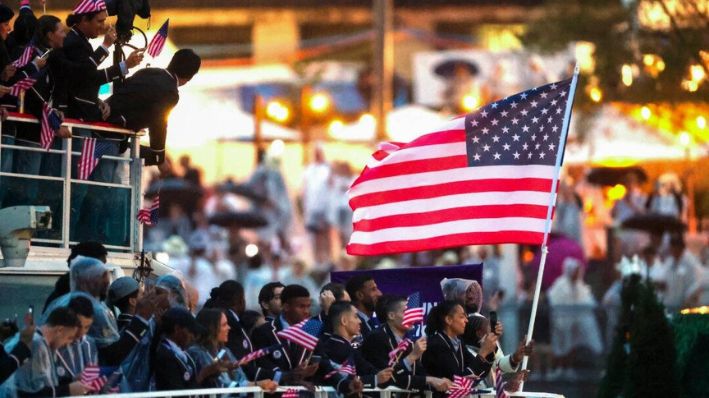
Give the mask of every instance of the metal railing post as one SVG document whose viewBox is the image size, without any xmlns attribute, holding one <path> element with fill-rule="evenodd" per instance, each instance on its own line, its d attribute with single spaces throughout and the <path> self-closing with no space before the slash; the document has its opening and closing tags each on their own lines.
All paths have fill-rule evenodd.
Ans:
<svg viewBox="0 0 709 398">
<path fill-rule="evenodd" d="M 71 182 L 72 146 L 72 142 L 73 138 L 67 138 L 63 140 L 63 149 L 64 149 L 62 166 L 63 188 L 62 227 L 62 246 L 69 249 L 70 235 L 71 209 Z M 67 127 L 72 134 L 73 137 L 73 127 Z"/>
<path fill-rule="evenodd" d="M 133 252 L 142 252 L 142 229 L 136 219 L 136 213 L 142 206 L 142 194 L 141 190 L 142 174 L 142 161 L 140 157 L 140 140 L 137 135 L 133 135 L 131 139 L 131 153 L 130 176 L 130 180 L 132 199 L 132 203 L 130 212 L 131 232 L 131 248 Z"/>
</svg>

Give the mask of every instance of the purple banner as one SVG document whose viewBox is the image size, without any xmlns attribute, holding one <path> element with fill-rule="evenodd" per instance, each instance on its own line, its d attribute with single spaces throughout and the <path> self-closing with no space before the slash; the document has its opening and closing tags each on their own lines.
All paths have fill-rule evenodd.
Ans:
<svg viewBox="0 0 709 398">
<path fill-rule="evenodd" d="M 359 274 L 372 275 L 380 290 L 385 294 L 393 294 L 407 296 L 415 292 L 420 292 L 422 301 L 427 314 L 434 304 L 443 300 L 440 283 L 445 278 L 458 278 L 476 280 L 482 285 L 482 276 L 483 264 L 473 264 L 471 265 L 420 267 L 340 272 L 331 272 L 331 281 L 333 282 L 345 284 L 348 279 Z"/>
</svg>

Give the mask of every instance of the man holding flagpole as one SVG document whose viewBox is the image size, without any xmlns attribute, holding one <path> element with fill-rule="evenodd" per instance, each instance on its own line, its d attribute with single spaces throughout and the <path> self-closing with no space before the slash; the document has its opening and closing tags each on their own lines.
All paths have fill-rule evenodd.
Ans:
<svg viewBox="0 0 709 398">
<path fill-rule="evenodd" d="M 441 128 L 422 135 L 408 144 L 388 143 L 378 150 L 349 190 L 350 205 L 353 209 L 353 233 L 346 250 L 353 255 L 381 255 L 467 245 L 507 243 L 541 244 L 543 252 L 527 335 L 528 343 L 532 338 L 547 250 L 546 244 L 551 227 L 551 221 L 578 75 L 578 67 L 572 78 L 527 90 L 484 106 L 475 112 L 452 120 Z M 526 369 L 528 357 L 524 356 L 522 369 Z"/>
</svg>

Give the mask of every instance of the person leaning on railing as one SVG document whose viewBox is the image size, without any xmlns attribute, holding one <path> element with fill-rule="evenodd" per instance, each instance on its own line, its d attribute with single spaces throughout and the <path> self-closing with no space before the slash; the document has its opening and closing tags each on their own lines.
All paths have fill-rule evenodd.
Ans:
<svg viewBox="0 0 709 398">
<path fill-rule="evenodd" d="M 205 333 L 198 337 L 197 342 L 188 349 L 187 353 L 195 363 L 197 373 L 215 363 L 223 361 L 225 367 L 202 380 L 199 387 L 206 388 L 217 388 L 240 387 L 255 385 L 269 392 L 273 392 L 279 384 L 269 379 L 257 381 L 253 383 L 249 381 L 233 353 L 226 346 L 230 328 L 225 314 L 222 310 L 206 308 L 200 311 L 196 318 L 198 323 L 205 329 Z"/>
</svg>

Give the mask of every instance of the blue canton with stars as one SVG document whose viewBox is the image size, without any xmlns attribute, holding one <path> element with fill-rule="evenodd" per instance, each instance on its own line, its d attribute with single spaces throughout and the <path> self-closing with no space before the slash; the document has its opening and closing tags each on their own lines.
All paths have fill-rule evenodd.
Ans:
<svg viewBox="0 0 709 398">
<path fill-rule="evenodd" d="M 528 90 L 487 105 L 475 112 L 465 116 L 465 125 L 468 166 L 519 165 L 555 165 L 569 92 L 572 79 L 569 79 Z"/>
</svg>

